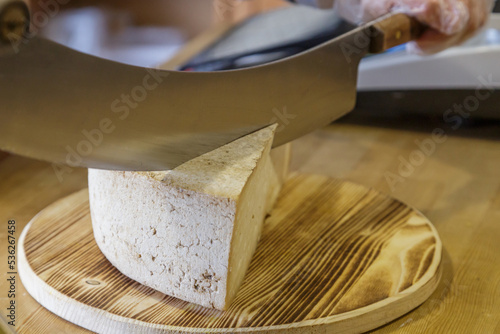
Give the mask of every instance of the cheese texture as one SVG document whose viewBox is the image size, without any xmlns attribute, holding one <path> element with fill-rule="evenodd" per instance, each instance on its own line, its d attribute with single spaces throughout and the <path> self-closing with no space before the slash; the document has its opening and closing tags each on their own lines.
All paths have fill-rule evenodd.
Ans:
<svg viewBox="0 0 500 334">
<path fill-rule="evenodd" d="M 224 146 L 190 161 L 168 172 L 121 172 L 89 169 L 89 188 L 91 215 L 95 239 L 102 252 L 117 269 L 127 276 L 145 285 L 169 295 L 207 307 L 223 310 L 227 308 L 238 291 L 257 245 L 265 216 L 276 200 L 288 166 L 289 146 L 284 146 L 272 153 L 275 160 L 271 160 L 271 147 L 276 127 L 273 125 Z"/>
</svg>

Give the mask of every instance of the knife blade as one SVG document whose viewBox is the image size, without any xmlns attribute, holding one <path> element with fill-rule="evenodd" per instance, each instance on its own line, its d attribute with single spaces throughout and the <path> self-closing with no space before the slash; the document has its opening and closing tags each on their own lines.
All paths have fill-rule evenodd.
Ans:
<svg viewBox="0 0 500 334">
<path fill-rule="evenodd" d="M 114 62 L 78 52 L 30 33 L 28 8 L 23 1 L 1 0 L 0 6 L 0 149 L 33 158 L 76 167 L 86 167 L 117 170 L 168 170 L 236 139 L 274 123 L 279 124 L 273 147 L 279 146 L 332 122 L 353 109 L 356 98 L 357 69 L 360 61 L 368 52 L 380 52 L 392 46 L 406 42 L 419 35 L 418 22 L 402 14 L 390 15 L 354 30 L 300 54 L 267 64 L 239 70 L 215 72 L 181 72 L 137 67 Z"/>
</svg>

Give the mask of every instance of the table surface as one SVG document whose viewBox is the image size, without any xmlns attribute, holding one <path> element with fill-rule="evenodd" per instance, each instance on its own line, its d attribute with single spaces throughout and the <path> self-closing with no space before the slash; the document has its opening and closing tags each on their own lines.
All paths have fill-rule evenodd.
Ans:
<svg viewBox="0 0 500 334">
<path fill-rule="evenodd" d="M 344 122 L 333 125 L 302 138 L 294 142 L 292 169 L 304 173 L 314 173 L 347 179 L 381 190 L 421 210 L 435 225 L 443 241 L 445 252 L 443 260 L 444 274 L 438 289 L 426 303 L 407 315 L 375 331 L 377 333 L 500 333 L 500 226 L 500 138 L 480 138 L 449 133 L 445 141 L 436 145 L 434 152 L 420 161 L 416 141 L 429 143 L 432 138 L 431 131 L 416 131 L 405 129 L 385 128 Z M 15 218 L 17 228 L 16 237 L 35 214 L 57 199 L 87 186 L 86 170 L 75 169 L 60 182 L 50 164 L 15 156 L 9 156 L 0 161 L 0 220 L 3 227 L 0 232 L 1 248 L 7 250 L 7 221 Z M 16 328 L 19 333 L 83 333 L 88 332 L 61 319 L 43 308 L 27 294 L 18 277 L 16 296 L 17 315 Z M 4 279 L 0 281 L 2 294 L 0 306 L 3 314 L 7 305 L 6 254 L 0 264 Z M 414 170 L 399 170 L 402 159 L 414 162 Z M 486 131 L 480 128 L 480 136 Z M 390 175 L 390 184 L 386 179 Z"/>
</svg>

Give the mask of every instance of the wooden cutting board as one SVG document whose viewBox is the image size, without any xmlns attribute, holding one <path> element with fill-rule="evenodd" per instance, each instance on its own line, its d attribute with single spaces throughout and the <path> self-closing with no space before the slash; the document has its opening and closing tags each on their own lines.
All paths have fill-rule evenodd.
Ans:
<svg viewBox="0 0 500 334">
<path fill-rule="evenodd" d="M 227 312 L 208 309 L 167 296 L 127 278 L 111 265 L 100 251 L 93 238 L 88 202 L 88 193 L 86 189 L 55 202 L 37 215 L 24 230 L 20 241 L 19 268 L 22 281 L 29 293 L 46 308 L 65 319 L 93 331 L 106 333 L 358 333 L 378 327 L 408 312 L 425 301 L 435 289 L 440 279 L 442 245 L 434 227 L 422 214 L 402 203 L 377 191 L 345 181 L 320 176 L 296 175 L 285 184 L 276 207 L 266 221 L 261 241 L 236 299 Z"/>
</svg>

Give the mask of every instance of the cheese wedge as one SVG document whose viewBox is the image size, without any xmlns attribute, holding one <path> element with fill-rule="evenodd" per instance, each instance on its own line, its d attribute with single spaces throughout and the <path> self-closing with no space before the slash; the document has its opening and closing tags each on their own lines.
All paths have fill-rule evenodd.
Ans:
<svg viewBox="0 0 500 334">
<path fill-rule="evenodd" d="M 174 297 L 207 307 L 223 310 L 228 307 L 238 291 L 257 245 L 265 216 L 276 200 L 288 167 L 289 146 L 284 146 L 273 152 L 274 160 L 271 159 L 271 147 L 276 126 L 272 125 L 190 161 L 168 172 L 122 172 L 89 169 L 89 188 L 91 215 L 95 239 L 102 252 L 117 269 L 127 276 L 145 285 Z"/>
</svg>

